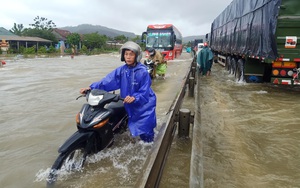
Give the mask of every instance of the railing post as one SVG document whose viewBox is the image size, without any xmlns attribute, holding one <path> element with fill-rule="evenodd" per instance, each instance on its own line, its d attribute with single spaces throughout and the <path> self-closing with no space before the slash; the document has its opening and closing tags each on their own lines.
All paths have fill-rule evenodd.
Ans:
<svg viewBox="0 0 300 188">
<path fill-rule="evenodd" d="M 191 67 L 191 77 L 194 77 L 195 79 L 196 67 Z"/>
<path fill-rule="evenodd" d="M 195 79 L 194 77 L 190 77 L 189 80 L 189 97 L 194 97 L 194 93 Z"/>
<path fill-rule="evenodd" d="M 189 137 L 189 131 L 190 123 L 191 111 L 188 109 L 180 109 L 179 112 L 179 118 L 178 135 L 180 137 Z"/>
</svg>

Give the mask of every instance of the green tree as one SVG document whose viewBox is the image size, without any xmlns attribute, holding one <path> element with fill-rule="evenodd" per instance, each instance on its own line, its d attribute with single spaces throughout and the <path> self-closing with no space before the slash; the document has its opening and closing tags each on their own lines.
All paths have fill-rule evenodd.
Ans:
<svg viewBox="0 0 300 188">
<path fill-rule="evenodd" d="M 93 33 L 89 34 L 85 34 L 83 38 L 84 38 L 83 41 L 83 45 L 84 45 L 90 50 L 97 48 L 104 48 L 105 45 L 107 41 L 107 37 L 104 35 L 100 35 L 97 33 Z"/>
<path fill-rule="evenodd" d="M 136 36 L 135 38 L 132 38 L 132 42 L 133 41 L 137 43 L 141 43 L 141 36 L 137 35 Z"/>
<path fill-rule="evenodd" d="M 22 36 L 24 29 L 24 28 L 23 24 L 18 24 L 14 23 L 14 25 L 12 29 L 10 30 L 9 31 L 17 35 Z"/>
<path fill-rule="evenodd" d="M 43 30 L 51 30 L 56 27 L 55 23 L 51 20 L 47 21 L 49 20 L 46 18 L 37 16 L 37 17 L 34 18 L 34 22 L 36 23 L 30 24 L 29 25 L 36 29 Z"/>
<path fill-rule="evenodd" d="M 24 36 L 39 37 L 45 39 L 47 39 L 53 42 L 57 43 L 58 41 L 55 36 L 52 32 L 52 29 L 56 26 L 52 20 L 48 21 L 48 19 L 46 18 L 37 16 L 37 17 L 34 18 L 34 24 L 28 24 L 34 28 L 25 28 L 22 33 Z"/>
<path fill-rule="evenodd" d="M 124 35 L 120 35 L 115 37 L 114 36 L 114 40 L 120 42 L 120 43 L 124 43 L 128 41 L 128 38 Z"/>
<path fill-rule="evenodd" d="M 43 30 L 35 28 L 28 28 L 30 29 L 25 29 L 23 33 L 24 36 L 39 37 L 45 39 L 47 39 L 53 42 L 57 43 L 58 41 L 55 36 L 51 31 L 52 30 Z"/>
<path fill-rule="evenodd" d="M 89 53 L 88 52 L 88 50 L 86 46 L 84 44 L 80 50 L 80 53 L 85 54 Z"/>
<path fill-rule="evenodd" d="M 77 33 L 73 33 L 67 36 L 67 43 L 71 45 L 72 47 L 72 48 L 79 45 L 79 43 L 81 40 L 81 38 L 79 34 Z"/>
</svg>

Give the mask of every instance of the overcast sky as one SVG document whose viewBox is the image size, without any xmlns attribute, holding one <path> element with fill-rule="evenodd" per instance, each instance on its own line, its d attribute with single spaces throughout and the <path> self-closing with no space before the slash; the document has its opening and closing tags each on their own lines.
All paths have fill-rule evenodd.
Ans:
<svg viewBox="0 0 300 188">
<path fill-rule="evenodd" d="M 66 26 L 76 26 L 82 24 L 86 24 L 99 25 L 118 30 L 132 32 L 140 36 L 146 29 L 147 25 L 159 23 L 170 23 L 175 25 L 181 32 L 184 37 L 188 36 L 203 35 L 209 32 L 211 24 L 216 17 L 233 1 L 231 0 L 126 0 L 52 0 L 48 1 L 34 0 L 9 0 L 1 3 L 0 20 L 0 27 L 10 30 L 14 24 L 23 24 L 25 28 L 34 23 L 33 19 L 37 16 L 44 17 L 54 22 L 58 28 Z"/>
</svg>

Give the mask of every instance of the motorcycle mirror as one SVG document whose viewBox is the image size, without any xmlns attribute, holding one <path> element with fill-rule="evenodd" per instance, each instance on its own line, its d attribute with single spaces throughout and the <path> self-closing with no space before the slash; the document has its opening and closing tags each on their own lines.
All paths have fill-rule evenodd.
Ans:
<svg viewBox="0 0 300 188">
<path fill-rule="evenodd" d="M 79 96 L 75 99 L 78 100 L 80 98 L 85 96 L 85 94 L 83 94 Z"/>
</svg>

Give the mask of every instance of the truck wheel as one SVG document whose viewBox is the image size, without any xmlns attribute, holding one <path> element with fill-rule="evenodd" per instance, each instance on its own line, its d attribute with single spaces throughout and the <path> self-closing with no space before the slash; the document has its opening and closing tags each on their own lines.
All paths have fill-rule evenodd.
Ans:
<svg viewBox="0 0 300 188">
<path fill-rule="evenodd" d="M 231 58 L 229 55 L 226 59 L 225 68 L 226 71 L 230 71 L 231 62 Z"/>
<path fill-rule="evenodd" d="M 237 63 L 236 59 L 233 57 L 230 62 L 231 62 L 230 70 L 230 74 L 235 75 L 236 71 Z"/>
<path fill-rule="evenodd" d="M 238 82 L 244 81 L 244 65 L 245 61 L 243 59 L 239 59 L 237 62 L 237 65 L 235 78 L 236 78 Z"/>
</svg>

